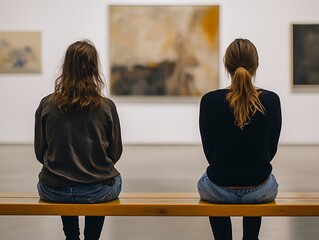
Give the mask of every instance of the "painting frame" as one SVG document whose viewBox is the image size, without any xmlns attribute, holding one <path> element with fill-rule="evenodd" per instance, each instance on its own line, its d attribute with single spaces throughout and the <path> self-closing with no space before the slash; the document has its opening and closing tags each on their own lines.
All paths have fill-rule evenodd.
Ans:
<svg viewBox="0 0 319 240">
<path fill-rule="evenodd" d="M 291 25 L 292 45 L 292 57 L 291 61 L 292 71 L 292 87 L 293 91 L 308 92 L 315 92 L 319 91 L 319 24 L 313 23 L 294 23 Z"/>
<path fill-rule="evenodd" d="M 109 22 L 109 84 L 108 94 L 119 100 L 129 101 L 133 100 L 134 102 L 147 99 L 151 101 L 164 101 L 181 100 L 185 102 L 197 100 L 206 92 L 219 88 L 219 33 L 220 29 L 219 16 L 220 6 L 215 4 L 213 5 L 119 5 L 113 4 L 108 6 Z M 172 21 L 169 15 L 172 11 L 185 17 L 193 11 L 197 13 L 201 17 L 200 13 L 205 12 L 206 9 L 211 15 L 214 10 L 214 23 L 208 22 L 208 24 L 215 24 L 217 30 L 213 33 L 214 39 L 210 41 L 214 44 L 214 50 L 203 50 L 210 53 L 214 51 L 212 62 L 207 61 L 211 65 L 205 66 L 208 73 L 210 68 L 214 71 L 213 80 L 208 77 L 202 77 L 203 81 L 213 81 L 205 89 L 195 93 L 194 89 L 185 87 L 186 84 L 169 88 L 167 82 L 172 81 L 172 75 L 179 71 L 176 66 L 180 66 L 180 61 L 184 64 L 189 64 L 181 72 L 185 77 L 178 81 L 184 83 L 194 82 L 198 85 L 203 84 L 194 72 L 206 71 L 195 67 L 200 54 L 205 55 L 202 53 L 197 53 L 182 60 L 172 53 L 172 44 L 173 40 L 167 38 L 158 44 L 156 36 L 162 36 L 149 30 L 152 28 L 151 23 L 165 35 L 167 32 L 165 25 L 161 26 L 163 19 L 167 18 L 170 26 L 179 24 Z M 138 34 L 148 34 L 149 42 L 144 42 L 134 36 L 135 32 L 130 30 L 130 27 L 142 22 L 150 23 L 139 28 L 146 29 L 144 33 L 139 29 Z M 150 57 L 146 50 L 141 50 L 141 45 L 146 44 L 150 52 L 156 48 L 170 48 L 167 59 L 161 52 L 156 52 Z M 134 23 L 126 24 L 132 17 L 137 12 L 146 19 L 137 19 Z M 121 55 L 121 49 L 126 49 L 133 55 L 127 56 Z M 151 13 L 157 12 L 158 21 L 150 18 Z M 176 40 L 176 36 L 173 27 L 169 27 L 172 32 L 172 39 Z M 119 79 L 118 74 L 122 79 L 117 82 L 118 89 L 114 88 L 116 81 L 113 79 Z M 121 19 L 122 23 L 128 29 L 124 29 L 116 20 Z M 125 41 L 132 40 L 130 44 L 124 43 L 120 43 L 122 38 Z M 132 32 L 132 36 L 123 34 L 123 32 Z M 191 40 L 186 50 L 191 49 Z M 185 36 L 188 40 L 195 36 Z M 185 53 L 182 48 L 179 56 Z M 184 79 L 195 79 L 193 82 Z M 133 82 L 131 85 L 127 86 L 129 82 Z M 200 37 L 196 40 L 201 41 Z M 184 92 L 180 89 L 186 89 Z M 131 76 L 136 76 L 135 79 Z"/>
</svg>

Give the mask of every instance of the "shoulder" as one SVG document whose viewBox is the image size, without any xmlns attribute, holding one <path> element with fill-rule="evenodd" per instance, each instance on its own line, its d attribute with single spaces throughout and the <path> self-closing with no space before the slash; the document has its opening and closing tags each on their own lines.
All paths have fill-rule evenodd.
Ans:
<svg viewBox="0 0 319 240">
<path fill-rule="evenodd" d="M 51 100 L 52 94 L 50 94 L 46 96 L 41 99 L 40 104 L 46 104 L 50 102 Z"/>
<path fill-rule="evenodd" d="M 52 94 L 50 94 L 42 98 L 39 104 L 39 105 L 36 110 L 36 116 L 40 117 L 40 116 L 42 117 L 45 113 L 46 112 L 48 111 L 48 106 L 52 105 L 51 100 L 51 98 Z"/>
<path fill-rule="evenodd" d="M 223 106 L 225 101 L 228 90 L 226 89 L 219 89 L 207 93 L 202 97 L 200 103 L 201 107 L 210 106 L 208 107 L 217 106 Z"/>
<path fill-rule="evenodd" d="M 220 89 L 212 91 L 211 91 L 202 96 L 201 100 L 202 102 L 205 101 L 212 101 L 220 99 L 225 99 L 225 97 L 228 91 L 227 89 Z"/>
<path fill-rule="evenodd" d="M 226 95 L 228 92 L 228 90 L 226 89 L 219 89 L 207 93 L 203 96 L 200 102 L 200 113 L 203 114 L 208 114 L 212 115 L 220 113 L 224 111 L 226 106 L 228 106 L 226 103 Z"/>
<path fill-rule="evenodd" d="M 280 98 L 278 94 L 272 91 L 264 89 L 259 90 L 261 91 L 260 98 L 262 102 L 265 101 L 265 102 L 274 103 L 280 103 Z"/>
<path fill-rule="evenodd" d="M 261 94 L 260 95 L 260 100 L 267 112 L 271 113 L 280 114 L 281 110 L 281 108 L 280 97 L 274 92 L 267 90 L 262 90 Z"/>
<path fill-rule="evenodd" d="M 116 108 L 116 106 L 114 102 L 109 98 L 105 97 L 103 97 L 103 105 L 106 107 L 112 108 Z"/>
<path fill-rule="evenodd" d="M 102 103 L 102 107 L 104 111 L 112 115 L 115 113 L 117 113 L 117 109 L 115 104 L 110 98 L 104 97 Z"/>
<path fill-rule="evenodd" d="M 51 100 L 52 94 L 50 94 L 42 98 L 39 104 L 38 109 L 39 111 L 39 109 L 43 109 L 51 103 Z"/>
</svg>

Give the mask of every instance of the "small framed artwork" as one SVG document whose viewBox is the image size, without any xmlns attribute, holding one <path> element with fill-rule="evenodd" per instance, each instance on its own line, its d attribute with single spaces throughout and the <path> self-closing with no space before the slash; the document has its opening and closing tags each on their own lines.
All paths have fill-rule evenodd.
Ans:
<svg viewBox="0 0 319 240">
<path fill-rule="evenodd" d="M 0 73 L 37 73 L 41 72 L 41 51 L 40 32 L 0 32 Z"/>
<path fill-rule="evenodd" d="M 110 5 L 109 10 L 109 51 L 110 73 L 110 95 L 124 97 L 198 97 L 211 90 L 218 88 L 219 78 L 219 6 L 164 6 Z"/>
<path fill-rule="evenodd" d="M 319 90 L 319 24 L 292 24 L 293 46 L 293 86 L 294 90 Z"/>
</svg>

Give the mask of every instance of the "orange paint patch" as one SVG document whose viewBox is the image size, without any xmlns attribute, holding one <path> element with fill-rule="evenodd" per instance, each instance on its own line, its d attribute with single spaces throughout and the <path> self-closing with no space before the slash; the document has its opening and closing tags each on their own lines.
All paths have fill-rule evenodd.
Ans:
<svg viewBox="0 0 319 240">
<path fill-rule="evenodd" d="M 204 32 L 207 40 L 210 47 L 215 48 L 219 47 L 218 46 L 218 40 L 219 20 L 219 8 L 217 7 L 209 7 L 205 12 L 201 20 L 201 25 Z"/>
</svg>

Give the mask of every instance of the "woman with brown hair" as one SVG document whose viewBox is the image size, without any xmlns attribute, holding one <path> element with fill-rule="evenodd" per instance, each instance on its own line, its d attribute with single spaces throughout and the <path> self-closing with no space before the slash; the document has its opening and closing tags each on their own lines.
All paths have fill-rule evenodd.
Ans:
<svg viewBox="0 0 319 240">
<path fill-rule="evenodd" d="M 279 96 L 271 91 L 254 87 L 252 81 L 259 64 L 257 51 L 253 43 L 246 39 L 236 39 L 227 48 L 224 58 L 224 65 L 231 78 L 231 85 L 227 88 L 209 92 L 202 97 L 200 105 L 200 131 L 204 153 L 209 164 L 204 174 L 198 182 L 198 190 L 202 200 L 217 203 L 229 203 L 233 204 L 248 203 L 263 203 L 273 201 L 278 193 L 278 185 L 272 171 L 271 161 L 276 154 L 281 128 L 281 109 Z M 209 218 L 215 240 L 232 240 L 231 217 L 214 217 Z M 243 240 L 258 240 L 261 223 L 261 217 L 243 217 Z"/>
<path fill-rule="evenodd" d="M 88 41 L 79 41 L 70 45 L 66 52 L 61 75 L 57 78 L 54 93 L 47 96 L 42 99 L 35 115 L 35 131 L 34 146 L 37 159 L 43 166 L 39 175 L 38 190 L 41 200 L 56 202 L 79 203 L 93 203 L 109 201 L 116 199 L 121 191 L 121 176 L 114 166 L 122 154 L 122 145 L 119 119 L 115 105 L 111 100 L 102 96 L 103 81 L 100 74 L 98 53 L 92 43 Z M 91 240 L 99 239 L 104 221 L 104 216 L 86 216 L 85 221 L 84 237 Z M 63 228 L 67 240 L 78 240 L 80 235 L 78 216 L 62 216 Z"/>
</svg>

